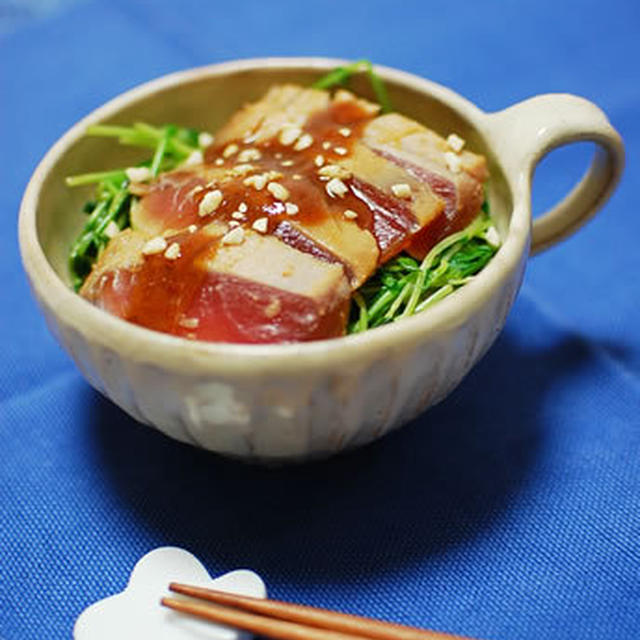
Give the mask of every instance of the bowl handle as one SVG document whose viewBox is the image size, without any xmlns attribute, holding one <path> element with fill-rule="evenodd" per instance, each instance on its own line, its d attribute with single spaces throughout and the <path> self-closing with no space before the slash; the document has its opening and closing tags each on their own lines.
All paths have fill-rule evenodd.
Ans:
<svg viewBox="0 0 640 640">
<path fill-rule="evenodd" d="M 505 170 L 516 178 L 518 186 L 530 193 L 531 177 L 538 162 L 550 151 L 565 144 L 581 141 L 591 141 L 597 145 L 591 165 L 580 181 L 567 196 L 551 209 L 533 220 L 531 253 L 536 254 L 552 246 L 574 232 L 598 211 L 611 195 L 621 176 L 624 165 L 624 147 L 620 136 L 611 125 L 602 110 L 590 101 L 570 94 L 547 94 L 528 99 L 501 111 L 488 115 L 489 131 L 497 156 L 503 160 Z"/>
</svg>

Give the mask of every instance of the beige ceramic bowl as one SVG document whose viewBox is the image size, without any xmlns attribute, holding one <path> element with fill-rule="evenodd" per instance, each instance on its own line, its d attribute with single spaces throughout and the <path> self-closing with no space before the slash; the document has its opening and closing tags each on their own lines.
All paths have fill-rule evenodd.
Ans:
<svg viewBox="0 0 640 640">
<path fill-rule="evenodd" d="M 90 384 L 139 421 L 154 426 L 173 438 L 230 456 L 262 460 L 297 460 L 326 455 L 370 441 L 405 423 L 449 394 L 496 339 L 519 288 L 528 256 L 550 246 L 579 228 L 608 198 L 620 177 L 624 160 L 623 143 L 600 109 L 586 100 L 570 95 L 541 95 L 496 113 L 485 113 L 449 89 L 401 71 L 379 67 L 395 108 L 443 133 L 458 132 L 470 148 L 488 155 L 491 170 L 490 203 L 504 245 L 486 269 L 472 282 L 421 315 L 359 335 L 312 343 L 280 345 L 241 345 L 192 342 L 135 326 L 99 310 L 71 291 L 66 266 L 66 253 L 83 220 L 79 207 L 88 194 L 65 188 L 63 177 L 101 167 L 120 166 L 130 157 L 113 142 L 82 137 L 87 125 L 102 122 L 130 123 L 139 119 L 157 123 L 173 122 L 214 131 L 244 102 L 259 97 L 270 84 L 287 80 L 307 84 L 343 61 L 312 58 L 250 60 L 220 64 L 172 74 L 125 93 L 90 114 L 64 135 L 43 158 L 28 186 L 20 210 L 19 233 L 23 261 L 35 295 L 55 336 L 70 354 Z M 590 170 L 565 200 L 532 224 L 530 198 L 532 172 L 540 158 L 554 147 L 579 140 L 593 141 L 598 146 Z M 367 96 L 370 89 L 363 78 L 354 83 L 355 91 Z"/>
</svg>

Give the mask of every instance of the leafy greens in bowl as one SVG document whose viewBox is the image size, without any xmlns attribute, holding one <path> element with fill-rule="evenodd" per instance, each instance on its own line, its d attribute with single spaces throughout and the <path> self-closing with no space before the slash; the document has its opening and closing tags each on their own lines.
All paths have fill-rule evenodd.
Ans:
<svg viewBox="0 0 640 640">
<path fill-rule="evenodd" d="M 307 89 L 288 85 L 272 87 L 261 101 L 243 107 L 221 131 L 222 144 L 209 133 L 171 125 L 95 125 L 87 129 L 87 135 L 117 138 L 121 144 L 149 149 L 150 158 L 134 166 L 68 177 L 69 187 L 96 183 L 95 198 L 82 207 L 89 217 L 70 252 L 69 265 L 75 288 L 95 304 L 129 321 L 192 339 L 245 342 L 285 342 L 325 338 L 363 331 L 422 311 L 470 280 L 485 266 L 497 249 L 498 235 L 491 223 L 483 186 L 487 176 L 484 157 L 463 150 L 466 142 L 454 132 L 446 139 L 418 123 L 393 112 L 384 84 L 367 60 L 334 69 Z M 368 75 L 377 102 L 368 102 L 341 88 L 330 98 L 327 89 L 344 86 L 350 76 L 361 70 Z M 166 284 L 182 304 L 145 295 L 143 305 L 132 302 L 144 289 Z M 244 291 L 254 299 L 252 315 L 235 303 Z M 277 278 L 283 258 L 289 261 L 289 278 Z M 339 286 L 327 281 L 342 267 Z M 319 269 L 320 262 L 334 262 L 334 269 Z M 164 252 L 165 261 L 149 257 Z"/>
<path fill-rule="evenodd" d="M 448 235 L 436 253 L 415 259 L 397 254 L 359 285 L 350 325 L 374 326 L 389 312 L 376 301 L 387 291 L 386 299 L 401 316 L 410 303 L 413 312 L 443 285 L 464 283 L 425 312 L 337 339 L 281 344 L 235 344 L 190 340 L 147 329 L 105 312 L 73 291 L 68 272 L 69 248 L 88 219 L 81 209 L 87 194 L 65 187 L 64 179 L 95 167 L 96 157 L 106 166 L 134 167 L 140 160 L 140 149 L 124 150 L 109 140 L 84 135 L 91 126 L 115 123 L 174 122 L 194 130 L 219 132 L 241 105 L 255 101 L 273 85 L 294 83 L 306 88 L 342 62 L 301 58 L 240 61 L 183 72 L 160 79 L 118 97 L 83 120 L 54 145 L 36 171 L 25 194 L 20 214 L 20 242 L 24 263 L 35 294 L 53 330 L 91 384 L 140 421 L 151 424 L 171 436 L 231 456 L 264 460 L 297 460 L 324 455 L 367 442 L 404 423 L 447 395 L 492 343 L 502 326 L 519 286 L 530 249 L 539 250 L 563 238 L 597 210 L 615 186 L 624 160 L 620 139 L 597 106 L 572 96 L 540 96 L 495 114 L 485 113 L 448 89 L 400 71 L 376 67 L 396 112 L 446 135 L 453 131 L 485 159 L 491 176 L 486 196 L 500 247 L 482 270 L 468 282 L 468 269 L 480 259 L 476 237 Z M 594 139 L 599 149 L 591 171 L 565 203 L 531 224 L 530 177 L 537 160 L 552 147 L 577 139 Z M 359 97 L 376 100 L 365 78 L 354 75 L 350 89 Z M 473 230 L 493 247 L 493 238 L 480 218 Z M 340 273 L 335 263 L 327 261 L 313 267 L 333 275 Z M 425 283 L 432 286 L 424 298 L 414 299 Z M 168 260 L 163 253 L 153 255 L 160 268 Z M 343 227 L 358 234 L 347 216 Z M 279 179 L 284 187 L 294 193 L 294 185 Z M 381 289 L 366 290 L 379 278 Z M 402 279 L 412 272 L 413 283 Z"/>
</svg>

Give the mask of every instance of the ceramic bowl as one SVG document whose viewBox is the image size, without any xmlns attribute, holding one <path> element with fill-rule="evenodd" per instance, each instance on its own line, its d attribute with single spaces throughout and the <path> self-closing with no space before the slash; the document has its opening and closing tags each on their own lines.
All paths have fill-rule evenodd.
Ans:
<svg viewBox="0 0 640 640">
<path fill-rule="evenodd" d="M 82 224 L 81 205 L 88 193 L 66 188 L 63 177 L 103 166 L 121 166 L 129 160 L 128 152 L 110 141 L 82 137 L 87 125 L 103 122 L 174 122 L 214 132 L 239 105 L 259 97 L 272 83 L 291 81 L 306 84 L 344 61 L 312 58 L 269 59 L 230 62 L 171 74 L 122 94 L 80 121 L 51 148 L 37 168 L 25 192 L 20 211 L 19 234 L 23 261 L 35 296 L 53 333 L 77 364 L 89 383 L 137 420 L 157 428 L 169 436 L 228 456 L 265 461 L 301 460 L 330 454 L 374 440 L 407 422 L 449 394 L 494 341 L 503 326 L 522 279 L 528 257 L 570 235 L 605 202 L 619 180 L 625 158 L 621 139 L 598 107 L 582 98 L 561 94 L 538 96 L 496 113 L 486 113 L 446 87 L 401 71 L 378 66 L 396 110 L 445 134 L 456 132 L 466 140 L 469 148 L 487 155 L 491 173 L 489 199 L 503 245 L 488 266 L 470 283 L 422 314 L 357 335 L 312 343 L 273 345 L 243 345 L 194 342 L 138 327 L 98 309 L 73 292 L 69 284 L 65 254 Z M 593 163 L 583 179 L 560 204 L 531 223 L 531 177 L 538 160 L 552 148 L 582 139 L 596 143 Z M 363 96 L 371 94 L 365 78 L 357 78 L 352 87 Z"/>
</svg>

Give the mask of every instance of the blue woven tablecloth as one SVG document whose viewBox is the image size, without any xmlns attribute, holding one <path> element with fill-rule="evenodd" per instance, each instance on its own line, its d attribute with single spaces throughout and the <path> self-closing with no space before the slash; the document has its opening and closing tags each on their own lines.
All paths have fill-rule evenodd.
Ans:
<svg viewBox="0 0 640 640">
<path fill-rule="evenodd" d="M 3 301 L 0 316 L 0 637 L 5 640 L 69 638 L 75 618 L 87 604 L 123 588 L 134 561 L 153 547 L 175 543 L 195 553 L 213 574 L 243 566 L 260 571 L 273 596 L 496 640 L 639 638 L 640 634 L 640 235 L 638 144 L 640 137 L 640 4 L 627 0 L 518 3 L 388 2 L 215 2 L 0 0 L 0 279 Z M 178 444 L 135 422 L 93 391 L 54 341 L 32 301 L 17 255 L 16 220 L 19 200 L 33 168 L 52 142 L 89 110 L 138 83 L 180 68 L 243 57 L 300 54 L 372 59 L 447 84 L 485 109 L 496 110 L 537 93 L 567 91 L 599 103 L 626 140 L 629 164 L 619 190 L 602 213 L 575 237 L 530 262 L 522 291 L 499 341 L 451 398 L 404 429 L 374 445 L 327 462 L 277 470 L 248 467 Z M 536 176 L 534 203 L 539 211 L 553 203 L 584 170 L 590 150 L 586 145 L 553 153 Z"/>
</svg>

